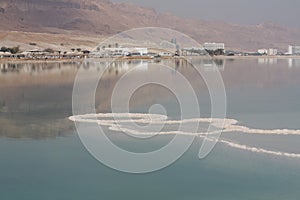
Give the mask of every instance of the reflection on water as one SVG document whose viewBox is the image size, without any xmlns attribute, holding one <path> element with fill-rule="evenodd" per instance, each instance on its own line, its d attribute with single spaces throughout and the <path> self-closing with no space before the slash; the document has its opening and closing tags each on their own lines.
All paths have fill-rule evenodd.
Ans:
<svg viewBox="0 0 300 200">
<path fill-rule="evenodd" d="M 271 64 L 269 65 L 277 64 L 278 63 L 278 59 L 276 58 L 258 58 L 258 64 Z"/>
<path fill-rule="evenodd" d="M 28 62 L 24 63 L 14 63 L 10 62 L 8 63 L 0 63 L 0 75 L 13 74 L 19 74 L 17 73 L 35 75 L 43 73 L 61 73 L 64 71 L 66 71 L 80 68 L 82 63 L 80 62 L 40 62 L 32 63 Z M 115 69 L 114 73 L 123 72 L 129 69 L 133 65 L 144 65 L 150 63 L 166 63 L 166 60 L 156 59 L 154 60 L 131 60 L 119 62 L 113 62 L 110 67 L 110 72 Z M 208 69 L 206 70 L 211 70 L 217 68 L 220 70 L 224 70 L 226 60 L 222 59 L 199 59 L 199 65 L 204 66 Z M 175 59 L 174 67 L 177 69 L 187 64 L 186 60 L 182 59 Z M 87 63 L 81 67 L 89 69 L 91 64 Z M 100 68 L 105 66 L 105 62 L 101 61 L 102 62 L 98 62 Z"/>
<path fill-rule="evenodd" d="M 291 67 L 300 67 L 300 59 L 296 59 L 290 58 L 288 60 L 288 66 Z"/>
<path fill-rule="evenodd" d="M 50 72 L 55 73 L 59 72 L 60 73 L 63 71 L 67 71 L 74 68 L 79 67 L 80 67 L 81 63 L 82 62 L 48 62 L 50 63 L 44 62 L 40 62 L 32 63 L 28 62 L 24 63 L 20 62 L 15 63 L 11 62 L 7 62 L 9 63 L 0 63 L 0 68 L 1 72 L 0 75 L 4 75 L 14 73 L 18 73 L 35 75 L 41 73 L 48 73 Z"/>
<path fill-rule="evenodd" d="M 64 134 L 73 127 L 73 124 L 66 119 L 72 114 L 72 89 L 77 70 L 82 67 L 86 70 L 92 70 L 96 73 L 104 70 L 108 62 L 102 61 L 98 61 L 94 63 L 86 63 L 82 65 L 81 63 L 1 63 L 0 84 L 0 136 L 19 138 L 36 138 L 55 137 Z M 229 108 L 228 113 L 241 112 L 235 109 L 243 110 L 248 107 L 250 108 L 250 104 L 245 105 L 243 108 L 238 106 L 241 101 L 249 101 L 254 100 L 258 101 L 256 107 L 268 105 L 269 102 L 275 102 L 280 100 L 265 96 L 265 99 L 255 99 L 254 97 L 261 93 L 263 94 L 269 91 L 278 90 L 281 88 L 293 88 L 299 85 L 300 68 L 295 68 L 292 66 L 299 66 L 300 62 L 296 59 L 280 60 L 258 60 L 259 63 L 268 63 L 268 65 L 257 65 L 257 60 L 237 60 L 230 59 L 226 60 L 218 59 L 212 60 L 199 58 L 197 62 L 204 72 L 209 73 L 213 70 L 220 70 L 224 80 L 227 89 L 229 102 Z M 204 107 L 201 111 L 209 116 L 210 110 L 207 108 L 210 103 L 206 86 L 200 75 L 196 73 L 186 60 L 180 59 L 172 60 L 138 60 L 118 61 L 111 64 L 105 71 L 96 94 L 96 108 L 98 112 L 110 112 L 110 98 L 115 85 L 122 75 L 135 66 L 141 66 L 134 76 L 138 79 L 148 76 L 160 76 L 160 72 L 156 64 L 172 66 L 173 70 L 170 74 L 161 78 L 175 84 L 177 72 L 183 74 L 191 83 L 199 98 L 200 104 Z M 131 103 L 131 108 L 138 112 L 141 107 L 158 103 L 165 104 L 170 104 L 175 97 L 165 89 L 147 86 L 137 92 L 133 97 Z M 240 90 L 241 88 L 250 90 L 244 96 L 242 95 L 236 98 L 237 93 L 231 94 L 232 91 Z M 230 108 L 231 103 L 236 105 Z M 278 93 L 285 93 L 282 90 Z"/>
<path fill-rule="evenodd" d="M 265 64 L 272 65 L 277 65 L 279 61 L 280 62 L 285 61 L 288 63 L 288 67 L 292 68 L 293 67 L 299 67 L 300 65 L 300 59 L 294 58 L 281 59 L 275 58 L 266 58 L 262 57 L 264 58 L 258 58 L 258 64 L 261 65 L 267 65 Z"/>
<path fill-rule="evenodd" d="M 260 154 L 233 149 L 219 143 L 209 157 L 203 160 L 198 160 L 197 156 L 201 142 L 197 140 L 190 150 L 173 165 L 166 169 L 154 173 L 138 176 L 119 173 L 101 165 L 86 152 L 77 137 L 58 137 L 66 135 L 73 125 L 67 118 L 72 115 L 72 91 L 74 79 L 79 66 L 97 73 L 104 69 L 105 62 L 81 64 L 76 63 L 50 64 L 46 64 L 2 65 L 5 73 L 0 72 L 0 155 L 1 160 L 0 189 L 1 199 L 108 199 L 143 199 L 147 200 L 160 199 L 220 199 L 224 200 L 251 199 L 279 200 L 284 199 L 299 199 L 300 194 L 299 189 L 300 179 L 299 160 Z M 242 126 L 263 129 L 300 129 L 300 94 L 299 90 L 300 80 L 300 67 L 289 67 L 290 60 L 278 59 L 276 63 L 259 65 L 257 59 L 228 59 L 222 61 L 218 61 L 227 91 L 228 105 L 228 118 L 238 119 Z M 97 92 L 96 99 L 98 112 L 109 112 L 109 101 L 113 87 L 120 77 L 134 66 L 142 64 L 142 68 L 135 72 L 137 78 L 160 75 L 159 68 L 150 62 L 173 65 L 171 72 L 162 77 L 168 81 L 176 81 L 176 77 L 180 72 L 190 81 L 198 95 L 201 113 L 209 113 L 209 95 L 203 81 L 186 62 L 179 60 L 154 60 L 152 61 L 135 61 L 117 62 L 111 65 L 105 72 Z M 270 136 L 247 134 L 226 133 L 220 138 L 251 146 L 275 151 L 294 152 L 299 153 L 299 136 Z M 148 86 L 143 88 L 133 95 L 131 107 L 135 112 L 143 112 L 148 105 L 159 103 L 173 108 L 174 96 L 161 88 Z M 170 138 L 162 136 L 156 140 L 127 143 L 126 135 L 111 135 L 111 139 L 122 148 L 134 151 L 141 149 L 145 151 L 156 150 L 169 142 Z M 211 73 L 213 62 L 198 60 L 204 72 Z M 16 138 L 43 139 L 38 141 L 32 140 L 11 140 L 2 137 Z M 56 138 L 51 140 L 43 140 L 46 138 Z M 292 59 L 292 66 L 297 66 Z M 180 111 L 174 110 L 175 115 Z"/>
<path fill-rule="evenodd" d="M 71 113 L 71 99 L 73 81 L 78 65 L 77 63 L 18 63 L 14 64 L 10 63 L 1 63 L 0 84 L 0 132 L 1 136 L 17 138 L 45 138 L 58 136 L 64 134 L 73 127 L 65 117 Z"/>
</svg>

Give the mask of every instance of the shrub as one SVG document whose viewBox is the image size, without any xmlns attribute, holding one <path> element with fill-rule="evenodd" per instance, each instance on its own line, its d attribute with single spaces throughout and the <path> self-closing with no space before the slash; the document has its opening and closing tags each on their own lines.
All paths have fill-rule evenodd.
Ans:
<svg viewBox="0 0 300 200">
<path fill-rule="evenodd" d="M 20 50 L 19 46 L 11 48 L 10 47 L 10 52 L 13 54 L 19 53 L 20 51 Z"/>
<path fill-rule="evenodd" d="M 1 47 L 0 51 L 3 52 L 9 52 L 11 50 L 9 48 L 5 47 Z"/>
<path fill-rule="evenodd" d="M 54 49 L 48 48 L 44 50 L 44 52 L 53 53 L 56 51 L 52 50 Z"/>
</svg>

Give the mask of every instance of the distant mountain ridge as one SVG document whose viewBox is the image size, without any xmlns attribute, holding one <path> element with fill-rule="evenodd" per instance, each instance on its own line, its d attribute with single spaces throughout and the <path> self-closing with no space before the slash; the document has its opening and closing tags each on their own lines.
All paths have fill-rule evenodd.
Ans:
<svg viewBox="0 0 300 200">
<path fill-rule="evenodd" d="M 56 33 L 71 34 L 94 35 L 110 35 L 133 28 L 149 26 L 153 26 L 164 27 L 174 29 L 187 34 L 201 43 L 206 42 L 225 42 L 228 49 L 247 50 L 255 51 L 259 48 L 277 48 L 282 51 L 286 51 L 289 44 L 300 44 L 300 30 L 283 27 L 272 23 L 265 23 L 257 25 L 241 25 L 222 22 L 187 19 L 180 18 L 168 13 L 158 13 L 154 9 L 141 7 L 128 3 L 114 3 L 108 0 L 0 0 L 0 30 L 7 31 L 37 32 L 42 33 Z"/>
</svg>

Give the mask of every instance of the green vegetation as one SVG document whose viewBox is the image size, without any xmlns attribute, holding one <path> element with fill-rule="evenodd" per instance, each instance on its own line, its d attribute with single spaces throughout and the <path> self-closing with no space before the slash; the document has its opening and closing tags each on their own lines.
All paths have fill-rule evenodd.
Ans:
<svg viewBox="0 0 300 200">
<path fill-rule="evenodd" d="M 15 47 L 14 47 L 10 49 L 10 52 L 13 54 L 19 53 L 20 51 L 20 50 L 19 46 Z"/>
<path fill-rule="evenodd" d="M 207 51 L 209 55 L 213 56 L 224 55 L 225 53 L 223 49 L 219 49 L 215 50 L 205 50 Z"/>
<path fill-rule="evenodd" d="M 3 52 L 10 52 L 9 48 L 5 47 L 1 47 L 0 51 Z"/>
<path fill-rule="evenodd" d="M 5 47 L 1 47 L 0 51 L 3 52 L 10 52 L 12 54 L 16 54 L 20 52 L 20 50 L 19 46 L 14 47 L 10 48 L 3 46 Z"/>
<path fill-rule="evenodd" d="M 44 50 L 44 52 L 53 53 L 56 51 L 52 50 L 54 49 L 48 48 Z"/>
</svg>

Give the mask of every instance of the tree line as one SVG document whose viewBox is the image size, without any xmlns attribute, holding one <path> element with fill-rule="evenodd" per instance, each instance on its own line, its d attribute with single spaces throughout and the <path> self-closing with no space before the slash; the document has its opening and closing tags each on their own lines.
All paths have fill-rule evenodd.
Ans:
<svg viewBox="0 0 300 200">
<path fill-rule="evenodd" d="M 0 52 L 10 52 L 12 54 L 16 54 L 20 52 L 20 50 L 19 46 L 13 47 L 11 48 L 7 47 L 3 46 L 5 47 L 1 47 Z"/>
</svg>

